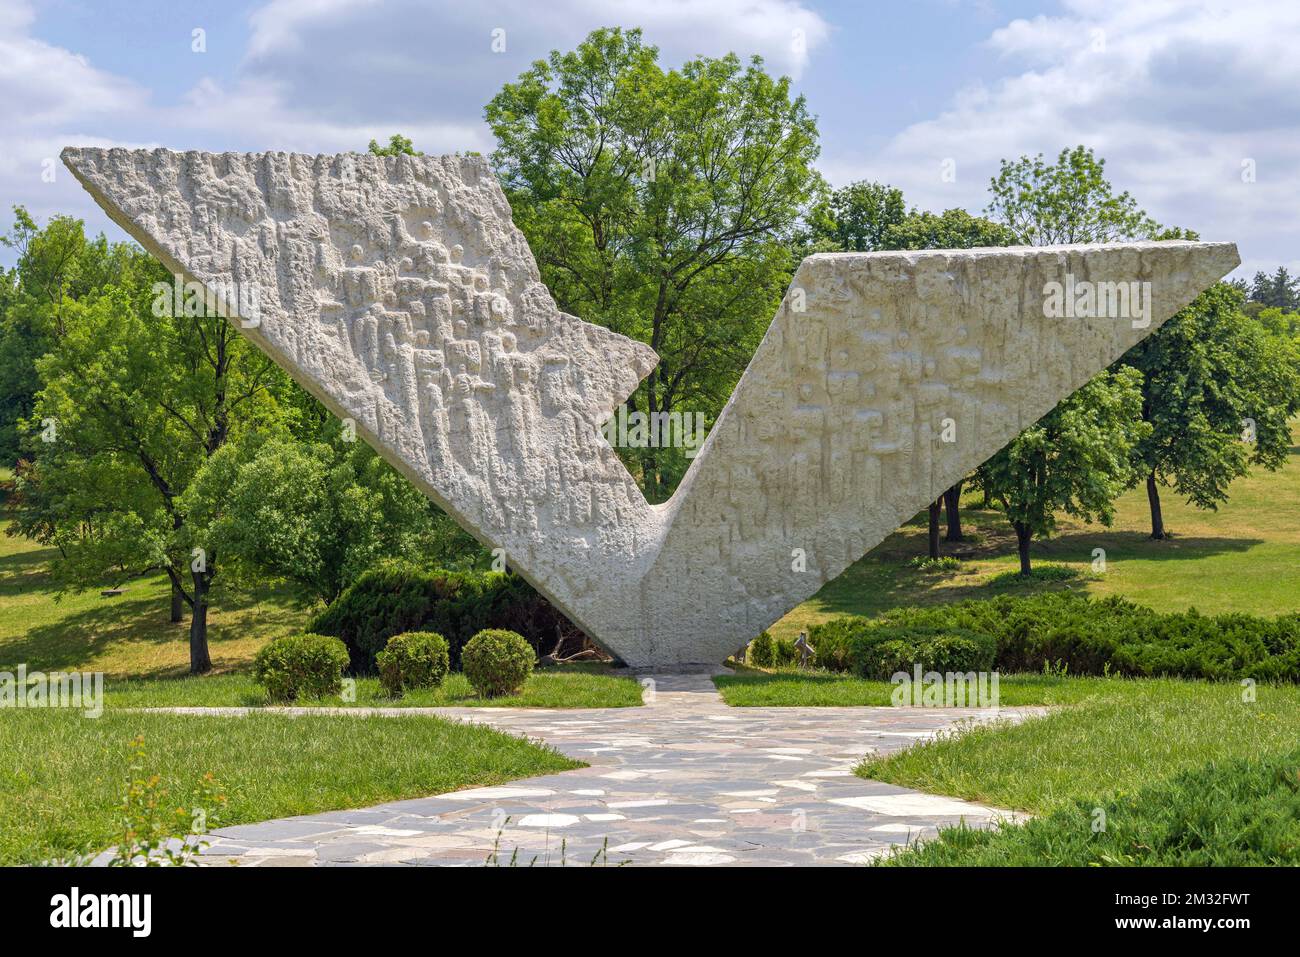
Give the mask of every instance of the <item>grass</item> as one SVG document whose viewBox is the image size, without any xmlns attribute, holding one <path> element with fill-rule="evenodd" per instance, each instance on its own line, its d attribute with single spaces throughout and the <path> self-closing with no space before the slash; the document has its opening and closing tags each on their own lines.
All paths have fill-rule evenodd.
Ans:
<svg viewBox="0 0 1300 957">
<path fill-rule="evenodd" d="M 1260 469 L 1230 485 L 1229 500 L 1216 511 L 1201 511 L 1185 504 L 1171 489 L 1161 490 L 1166 526 L 1174 537 L 1164 541 L 1150 540 L 1149 511 L 1144 487 L 1121 496 L 1112 527 L 1090 526 L 1060 515 L 1058 536 L 1032 545 L 1034 563 L 1052 563 L 1076 572 L 1070 580 L 1017 582 L 1018 561 L 1014 535 L 1002 512 L 978 509 L 979 495 L 966 495 L 962 514 L 964 529 L 974 541 L 941 544 L 941 554 L 961 557 L 960 568 L 943 570 L 908 568 L 909 560 L 926 553 L 927 518 L 923 512 L 770 628 L 773 637 L 791 639 L 811 626 L 845 614 L 877 615 L 901 605 L 922 605 L 1049 589 L 1071 589 L 1097 596 L 1120 594 L 1164 613 L 1195 607 L 1206 614 L 1239 611 L 1268 616 L 1295 611 L 1300 605 L 1300 443 L 1300 424 L 1297 420 L 1295 445 L 1284 468 L 1274 473 Z M 1093 549 L 1105 549 L 1105 572 L 1093 570 Z"/>
<path fill-rule="evenodd" d="M 241 718 L 110 712 L 95 720 L 62 710 L 0 711 L 0 752 L 7 756 L 0 782 L 0 865 L 28 864 L 99 850 L 114 843 L 129 764 L 128 743 L 143 734 L 152 771 L 177 802 L 182 804 L 203 775 L 211 772 L 229 800 L 220 818 L 208 826 L 228 825 L 368 805 L 582 767 L 552 750 L 492 730 L 423 716 L 391 717 L 310 716 L 297 718 L 261 713 Z"/>
<path fill-rule="evenodd" d="M 21 662 L 33 669 L 103 671 L 106 675 L 163 677 L 181 675 L 188 671 L 188 613 L 181 623 L 169 622 L 170 592 L 166 575 L 154 575 L 125 582 L 125 594 L 105 599 L 97 590 L 59 595 L 44 566 L 57 553 L 21 537 L 0 535 L 0 670 L 11 670 Z M 209 615 L 209 644 L 215 670 L 221 672 L 247 666 L 263 643 L 301 628 L 309 612 L 296 607 L 287 589 L 272 586 L 250 591 L 222 589 Z"/>
<path fill-rule="evenodd" d="M 958 735 L 946 735 L 888 757 L 868 760 L 857 770 L 860 775 L 930 792 L 956 796 L 1001 807 L 1043 814 L 1077 801 L 1135 793 L 1145 784 L 1215 762 L 1240 757 L 1260 757 L 1287 752 L 1300 740 L 1300 687 L 1259 685 L 1254 703 L 1245 702 L 1239 685 L 1157 679 L 1091 679 L 1110 684 L 1079 703 L 1014 726 L 996 725 L 971 727 Z"/>
<path fill-rule="evenodd" d="M 385 697 L 377 678 L 358 678 L 354 702 L 335 697 L 294 703 L 309 706 L 342 707 L 497 707 L 586 708 L 629 707 L 642 705 L 641 685 L 630 677 L 615 675 L 605 666 L 573 664 L 543 669 L 532 675 L 518 695 L 487 699 L 478 697 L 463 674 L 450 673 L 439 688 L 410 691 L 398 700 Z M 230 673 L 177 679 L 107 680 L 105 690 L 105 707 L 110 708 L 182 706 L 268 706 L 264 689 L 246 673 Z"/>
<path fill-rule="evenodd" d="M 943 830 L 938 837 L 879 862 L 885 866 L 1261 866 L 1300 865 L 1300 749 L 1263 760 L 1239 759 L 1181 771 L 1172 777 L 1141 788 L 1135 795 L 1121 794 L 1098 800 L 1082 799 L 1025 824 L 985 830 L 958 827 Z"/>
<path fill-rule="evenodd" d="M 887 757 L 868 759 L 857 770 L 858 775 L 925 791 L 1030 812 L 1038 817 L 1023 826 L 1004 826 L 989 834 L 948 828 L 935 839 L 908 849 L 887 863 L 914 865 L 1018 865 L 1023 866 L 1300 864 L 1300 687 L 1260 685 L 1252 701 L 1240 685 L 1169 680 L 1059 679 L 1084 689 L 1077 702 L 1017 725 L 998 724 L 969 727 Z"/>
<path fill-rule="evenodd" d="M 80 670 L 105 672 L 107 703 L 121 707 L 265 705 L 265 696 L 248 673 L 254 653 L 266 642 L 302 628 L 310 612 L 296 605 L 287 589 L 272 586 L 250 591 L 225 589 L 209 614 L 209 641 L 215 672 L 202 678 L 188 677 L 188 621 L 169 623 L 169 582 L 163 574 L 130 581 L 124 595 L 103 599 L 97 591 L 59 594 L 44 567 L 55 551 L 18 537 L 0 535 L 0 670 L 12 670 L 22 662 L 31 670 Z M 475 706 L 569 708 L 640 706 L 642 689 L 634 679 L 612 675 L 604 666 L 577 664 L 540 670 L 517 696 L 487 700 L 476 697 L 462 674 L 451 674 L 441 689 L 411 693 L 398 701 L 383 698 L 376 679 L 359 679 L 356 702 L 324 701 L 324 705 L 441 706 Z"/>
</svg>

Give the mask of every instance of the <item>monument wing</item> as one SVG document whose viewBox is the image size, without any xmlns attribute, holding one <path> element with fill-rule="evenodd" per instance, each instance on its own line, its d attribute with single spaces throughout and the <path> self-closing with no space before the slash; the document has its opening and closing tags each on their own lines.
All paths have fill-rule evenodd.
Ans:
<svg viewBox="0 0 1300 957">
<path fill-rule="evenodd" d="M 109 215 L 173 271 L 210 288 L 242 331 L 480 540 L 505 551 L 508 562 L 596 640 L 634 666 L 714 664 L 807 597 L 1239 263 L 1233 244 L 1170 243 L 821 255 L 804 260 L 765 338 L 673 499 L 652 508 L 599 432 L 600 424 L 658 361 L 650 348 L 558 311 L 488 165 L 476 157 L 186 153 L 69 148 L 63 159 Z"/>
</svg>

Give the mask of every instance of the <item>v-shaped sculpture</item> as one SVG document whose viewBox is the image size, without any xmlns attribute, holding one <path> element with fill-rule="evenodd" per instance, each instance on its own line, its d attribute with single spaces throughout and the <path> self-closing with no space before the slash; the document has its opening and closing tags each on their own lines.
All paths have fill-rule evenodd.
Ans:
<svg viewBox="0 0 1300 957">
<path fill-rule="evenodd" d="M 175 273 L 212 289 L 241 331 L 479 540 L 504 551 L 506 561 L 600 644 L 634 667 L 715 664 L 830 580 L 1239 263 L 1232 243 L 1159 243 L 815 255 L 804 260 L 763 341 L 672 500 L 652 507 L 599 429 L 658 362 L 649 347 L 561 312 L 540 280 L 534 258 L 489 167 L 481 157 L 246 154 L 71 148 L 63 160 L 111 217 Z"/>
</svg>

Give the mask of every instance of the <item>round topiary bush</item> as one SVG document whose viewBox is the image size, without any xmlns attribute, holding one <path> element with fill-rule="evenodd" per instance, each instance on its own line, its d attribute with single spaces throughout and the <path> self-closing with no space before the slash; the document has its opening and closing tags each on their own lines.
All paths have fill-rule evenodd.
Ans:
<svg viewBox="0 0 1300 957">
<path fill-rule="evenodd" d="M 484 697 L 496 697 L 514 693 L 520 689 L 531 673 L 536 660 L 535 652 L 527 640 L 516 632 L 497 629 L 487 629 L 477 633 L 463 648 L 461 657 L 464 674 L 477 693 Z"/>
<path fill-rule="evenodd" d="M 435 632 L 408 632 L 391 637 L 385 647 L 376 657 L 381 685 L 390 697 L 400 697 L 406 690 L 435 687 L 441 684 L 449 669 L 449 645 L 443 636 Z"/>
<path fill-rule="evenodd" d="M 255 657 L 254 678 L 266 688 L 269 700 L 283 702 L 303 698 L 318 698 L 341 693 L 343 672 L 349 662 L 348 650 L 340 639 L 308 633 L 278 638 L 264 646 Z"/>
</svg>

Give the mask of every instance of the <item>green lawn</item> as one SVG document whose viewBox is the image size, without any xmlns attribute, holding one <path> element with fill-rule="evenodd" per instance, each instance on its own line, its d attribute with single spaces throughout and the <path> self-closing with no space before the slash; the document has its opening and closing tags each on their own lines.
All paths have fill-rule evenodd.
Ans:
<svg viewBox="0 0 1300 957">
<path fill-rule="evenodd" d="M 209 638 L 215 673 L 200 678 L 188 677 L 188 621 L 169 623 L 169 584 L 163 575 L 128 581 L 125 595 L 103 598 L 98 591 L 58 594 L 44 568 L 54 550 L 5 534 L 0 537 L 0 670 L 12 670 L 22 662 L 31 670 L 99 670 L 107 675 L 107 701 L 110 706 L 137 707 L 179 705 L 263 705 L 266 698 L 249 673 L 252 657 L 265 642 L 302 628 L 312 612 L 296 606 L 286 588 L 270 587 L 249 591 L 228 588 L 220 593 L 210 615 Z M 360 679 L 355 702 L 325 701 L 328 705 L 481 706 L 574 708 L 640 706 L 641 688 L 634 679 L 613 675 L 604 666 L 568 665 L 539 671 L 517 696 L 487 700 L 476 697 L 461 674 L 451 674 L 441 689 L 412 693 L 396 701 L 382 698 L 376 679 Z"/>
<path fill-rule="evenodd" d="M 1237 611 L 1269 616 L 1300 609 L 1300 422 L 1296 422 L 1296 444 L 1285 467 L 1275 473 L 1259 469 L 1229 486 L 1229 500 L 1216 512 L 1202 512 L 1183 503 L 1171 489 L 1163 492 L 1165 522 L 1173 538 L 1159 542 L 1149 539 L 1149 512 L 1144 487 L 1125 494 L 1119 501 L 1113 527 L 1089 526 L 1061 516 L 1059 536 L 1033 545 L 1033 560 L 1074 568 L 1079 578 L 1055 584 L 1001 585 L 991 582 L 998 574 L 1018 569 L 1014 534 L 1001 512 L 978 510 L 979 494 L 966 495 L 963 522 L 976 541 L 941 544 L 941 553 L 963 556 L 961 569 L 929 573 L 906 567 L 909 560 L 926 552 L 926 515 L 922 513 L 769 629 L 774 637 L 791 639 L 810 626 L 847 613 L 874 616 L 896 607 L 983 598 L 1021 590 L 1072 589 L 1098 596 L 1119 594 L 1160 611 L 1181 611 L 1193 606 L 1206 613 Z M 1098 575 L 1092 568 L 1094 548 L 1106 549 L 1106 571 Z"/>
<path fill-rule="evenodd" d="M 641 687 L 635 679 L 610 673 L 609 667 L 573 664 L 541 669 L 529 678 L 520 694 L 490 699 L 479 698 L 462 673 L 449 674 L 440 688 L 411 691 L 398 700 L 385 697 L 376 678 L 358 678 L 354 702 L 337 697 L 295 702 L 307 706 L 350 707 L 504 707 L 583 708 L 626 707 L 642 705 Z M 267 706 L 265 691 L 248 673 L 230 673 L 200 677 L 137 680 L 111 679 L 106 682 L 105 708 L 180 706 Z"/>
<path fill-rule="evenodd" d="M 95 720 L 62 710 L 0 711 L 0 754 L 6 755 L 6 771 L 0 775 L 0 865 L 31 863 L 99 850 L 114 843 L 129 766 L 128 744 L 137 735 L 143 735 L 152 773 L 158 774 L 174 801 L 183 806 L 202 775 L 212 773 L 229 803 L 213 827 L 366 805 L 582 767 L 552 750 L 489 729 L 424 717 L 282 716 L 262 713 L 241 718 L 110 712 Z"/>
<path fill-rule="evenodd" d="M 1116 793 L 1108 797 L 1081 799 L 1021 825 L 985 830 L 957 827 L 943 830 L 938 837 L 877 862 L 884 866 L 1218 866 L 1300 866 L 1300 749 L 1264 759 L 1237 758 L 1180 771 L 1171 777 L 1140 786 L 1136 793 Z"/>
<path fill-rule="evenodd" d="M 1263 819 L 1273 820 L 1262 807 L 1288 801 L 1258 762 L 1281 762 L 1289 767 L 1300 735 L 1300 687 L 1258 686 L 1255 701 L 1247 701 L 1240 685 L 1166 680 L 1065 679 L 1086 687 L 1078 703 L 1017 725 L 974 726 L 889 756 L 864 761 L 857 774 L 921 790 L 1049 816 L 1030 832 L 1013 826 L 992 837 L 946 832 L 936 846 L 904 854 L 903 863 L 1196 863 L 1197 847 L 1225 862 L 1235 853 L 1253 851 L 1231 835 L 1226 802 L 1219 808 L 1224 827 L 1210 835 L 1173 834 L 1162 852 L 1129 845 L 1143 836 L 1155 843 L 1160 827 L 1177 825 L 1162 809 L 1202 799 L 1188 783 L 1199 775 L 1216 780 L 1224 793 L 1240 787 L 1259 797 Z M 1098 806 L 1128 827 L 1093 840 L 1090 815 Z M 1287 840 L 1273 827 L 1256 835 L 1254 851 Z M 1053 847 L 1058 851 L 1036 860 L 1027 849 Z M 1300 862 L 1300 845 L 1291 846 L 1292 863 Z M 1224 767 L 1239 761 L 1252 762 L 1227 772 Z M 1186 827 L 1197 827 L 1200 817 L 1184 820 Z"/>
<path fill-rule="evenodd" d="M 865 762 L 858 771 L 863 776 L 1003 807 L 1042 813 L 1075 800 L 1136 791 L 1144 783 L 1217 760 L 1235 757 L 1258 757 L 1292 749 L 1300 739 L 1300 687 L 1259 685 L 1254 703 L 1244 702 L 1240 685 L 1156 679 L 1138 680 L 1095 679 L 1086 684 L 1109 682 L 1109 687 L 1082 702 L 1014 726 L 984 725 L 924 743 L 894 755 Z"/>
<path fill-rule="evenodd" d="M 98 590 L 59 595 L 44 567 L 56 551 L 19 537 L 0 534 L 0 670 L 11 670 L 21 662 L 33 669 L 101 671 L 109 675 L 162 677 L 185 674 L 188 669 L 188 616 L 180 623 L 169 622 L 169 583 L 163 574 L 127 581 L 124 595 L 102 598 Z M 286 589 L 270 587 L 251 591 L 223 589 L 209 615 L 209 643 L 216 671 L 246 667 L 264 642 L 302 628 L 310 612 L 295 607 Z"/>
</svg>

